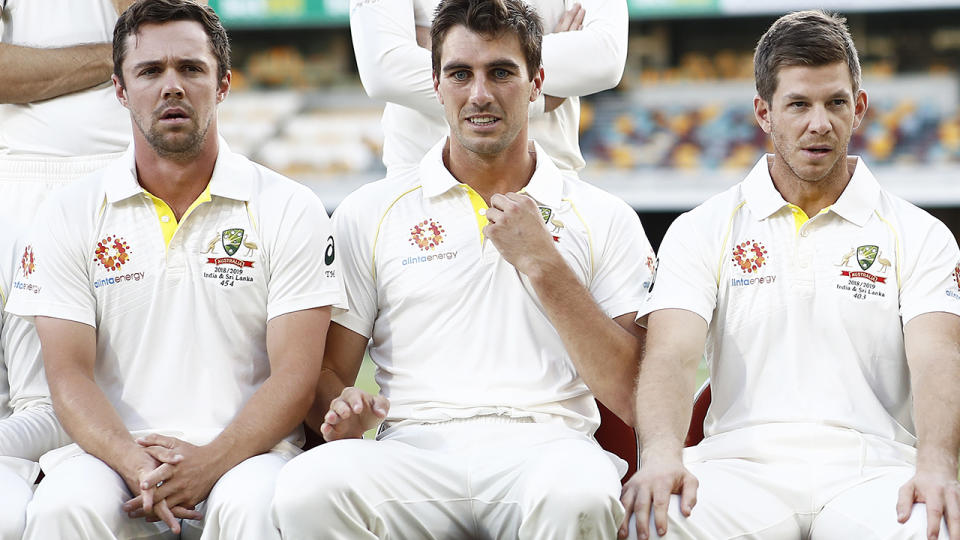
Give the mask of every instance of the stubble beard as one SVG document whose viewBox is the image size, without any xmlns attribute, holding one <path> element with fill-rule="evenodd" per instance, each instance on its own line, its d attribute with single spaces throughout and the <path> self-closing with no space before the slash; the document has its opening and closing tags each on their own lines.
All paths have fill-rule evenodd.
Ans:
<svg viewBox="0 0 960 540">
<path fill-rule="evenodd" d="M 201 127 L 192 119 L 192 125 L 187 127 L 188 133 L 183 137 L 167 137 L 168 134 L 162 131 L 158 121 L 154 121 L 148 128 L 144 130 L 143 119 L 134 115 L 135 123 L 149 145 L 160 157 L 174 161 L 182 162 L 189 161 L 197 157 L 200 153 L 208 132 L 213 117 L 209 117 L 206 124 Z"/>
<path fill-rule="evenodd" d="M 839 166 L 845 168 L 846 159 L 849 143 L 849 138 L 841 145 L 833 163 L 828 169 L 818 176 L 813 177 L 808 175 L 803 175 L 794 163 L 794 159 L 799 158 L 799 153 L 803 151 L 799 144 L 790 144 L 786 145 L 791 149 L 789 153 L 784 151 L 784 145 L 781 141 L 779 136 L 774 135 L 776 132 L 775 123 L 771 120 L 771 138 L 776 154 L 780 156 L 780 159 L 794 177 L 805 183 L 815 183 L 835 175 Z"/>
</svg>

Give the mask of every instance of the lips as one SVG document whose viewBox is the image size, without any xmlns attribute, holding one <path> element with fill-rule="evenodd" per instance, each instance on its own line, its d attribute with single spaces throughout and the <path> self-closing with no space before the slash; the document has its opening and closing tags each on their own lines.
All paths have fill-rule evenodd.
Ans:
<svg viewBox="0 0 960 540">
<path fill-rule="evenodd" d="M 500 119 L 494 116 L 485 114 L 483 115 L 475 115 L 467 117 L 466 121 L 472 125 L 479 127 L 486 127 L 491 126 L 497 123 Z"/>
<path fill-rule="evenodd" d="M 160 113 L 159 118 L 163 120 L 189 119 L 187 112 L 180 108 L 169 108 L 164 110 Z"/>
</svg>

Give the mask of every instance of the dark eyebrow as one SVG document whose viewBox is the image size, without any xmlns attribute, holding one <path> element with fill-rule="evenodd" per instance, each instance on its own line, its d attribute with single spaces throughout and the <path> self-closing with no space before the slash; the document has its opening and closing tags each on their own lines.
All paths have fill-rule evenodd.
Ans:
<svg viewBox="0 0 960 540">
<path fill-rule="evenodd" d="M 519 70 L 520 66 L 514 61 L 507 59 L 497 59 L 490 62 L 484 66 L 486 69 L 501 68 Z M 469 70 L 474 68 L 470 65 L 465 63 L 455 61 L 441 67 L 443 72 L 450 72 L 464 69 Z"/>
<path fill-rule="evenodd" d="M 165 63 L 160 60 L 148 60 L 135 64 L 133 67 L 134 71 L 138 71 L 145 68 L 163 65 Z M 207 62 L 200 58 L 181 58 L 176 61 L 177 65 L 182 65 L 186 64 L 207 66 Z"/>
</svg>

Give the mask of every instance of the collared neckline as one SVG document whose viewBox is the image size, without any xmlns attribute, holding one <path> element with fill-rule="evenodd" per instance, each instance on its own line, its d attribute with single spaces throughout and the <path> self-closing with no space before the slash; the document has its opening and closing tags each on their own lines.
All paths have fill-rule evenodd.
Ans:
<svg viewBox="0 0 960 540">
<path fill-rule="evenodd" d="M 549 156 L 537 142 L 531 140 L 537 159 L 534 173 L 528 183 L 520 191 L 528 194 L 539 203 L 553 207 L 559 206 L 562 198 L 563 184 L 560 171 Z M 449 171 L 443 163 L 443 150 L 447 142 L 446 137 L 431 148 L 421 161 L 419 166 L 420 182 L 422 186 L 424 196 L 430 198 L 443 194 L 455 187 L 462 185 Z"/>
<path fill-rule="evenodd" d="M 859 226 L 863 226 L 880 203 L 880 186 L 863 161 L 857 156 L 847 156 L 856 161 L 854 173 L 838 200 L 827 208 L 841 217 Z M 766 219 L 789 204 L 776 189 L 769 171 L 769 160 L 773 155 L 765 154 L 760 159 L 741 184 L 747 205 L 758 220 Z"/>
<path fill-rule="evenodd" d="M 231 151 L 225 140 L 219 137 L 219 149 L 213 172 L 208 185 L 211 195 L 246 201 L 250 199 L 252 188 L 252 179 L 249 171 L 244 170 L 249 163 Z M 111 204 L 144 193 L 144 189 L 137 180 L 134 147 L 132 142 L 124 154 L 104 170 L 106 201 Z"/>
</svg>

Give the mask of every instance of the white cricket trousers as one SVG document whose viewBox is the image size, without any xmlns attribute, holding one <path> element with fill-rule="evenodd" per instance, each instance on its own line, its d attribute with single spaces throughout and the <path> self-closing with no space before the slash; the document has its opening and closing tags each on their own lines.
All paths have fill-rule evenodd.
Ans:
<svg viewBox="0 0 960 540">
<path fill-rule="evenodd" d="M 21 540 L 23 533 L 27 506 L 33 495 L 33 479 L 39 469 L 35 464 L 16 458 L 0 457 L 0 540 Z M 7 462 L 22 462 L 12 464 Z"/>
<path fill-rule="evenodd" d="M 483 417 L 434 425 L 401 426 L 386 431 L 379 440 L 345 440 L 324 444 L 292 460 L 280 473 L 273 505 L 275 519 L 284 539 L 315 539 L 340 540 L 389 539 L 393 540 L 462 539 L 599 540 L 613 539 L 625 512 L 619 501 L 620 485 L 616 463 L 623 463 L 587 436 L 559 424 L 518 423 L 496 417 Z"/>
<path fill-rule="evenodd" d="M 80 454 L 61 463 L 41 482 L 27 510 L 26 540 L 80 539 L 98 540 L 121 539 L 177 539 L 164 522 L 148 523 L 143 519 L 130 519 L 120 506 L 132 497 L 121 477 L 102 461 L 88 454 Z M 268 540 L 281 538 L 270 517 L 269 507 L 277 474 L 288 459 L 287 454 L 272 452 L 248 458 L 223 475 L 213 488 L 207 500 L 196 509 L 205 515 L 203 522 L 181 520 L 183 539 L 202 539 Z"/>
<path fill-rule="evenodd" d="M 0 155 L 0 214 L 8 221 L 22 227 L 30 225 L 42 202 L 54 190 L 102 168 L 122 155 L 122 153 L 73 157 L 48 157 L 9 155 Z"/>
<path fill-rule="evenodd" d="M 897 522 L 896 504 L 899 488 L 914 475 L 915 449 L 910 446 L 844 428 L 813 424 L 784 423 L 747 428 L 713 436 L 684 451 L 684 463 L 699 482 L 696 504 L 689 518 L 679 512 L 679 495 L 671 496 L 666 538 L 706 540 L 720 539 L 797 540 L 889 540 L 926 539 L 926 505 L 916 503 L 906 524 Z M 941 522 L 940 540 L 947 539 L 946 524 Z M 651 539 L 660 538 L 650 518 Z M 631 522 L 631 538 L 635 538 L 635 525 Z"/>
</svg>

